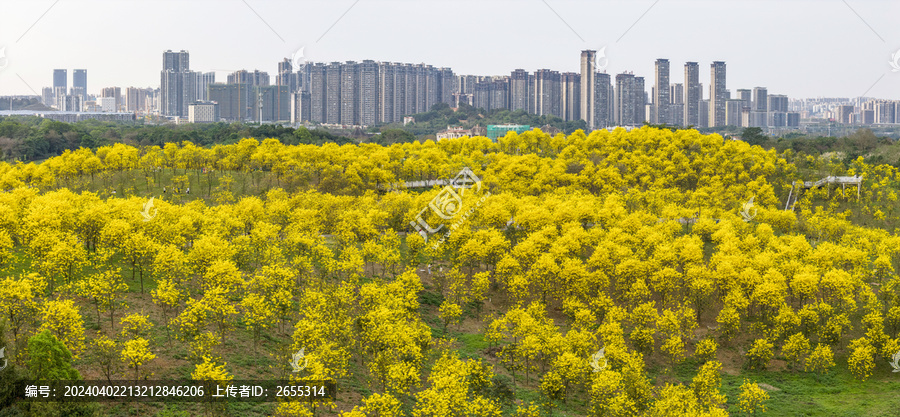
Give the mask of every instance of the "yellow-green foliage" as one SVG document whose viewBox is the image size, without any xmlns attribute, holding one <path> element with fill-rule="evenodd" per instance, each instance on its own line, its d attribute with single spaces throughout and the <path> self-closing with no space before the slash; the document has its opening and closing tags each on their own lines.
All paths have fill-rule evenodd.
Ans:
<svg viewBox="0 0 900 417">
<path fill-rule="evenodd" d="M 358 404 L 280 404 L 277 413 L 303 415 L 343 412 L 354 415 L 496 415 L 502 403 L 485 393 L 503 389 L 534 394 L 535 404 L 514 406 L 525 416 L 565 402 L 574 415 L 721 415 L 729 407 L 720 391 L 718 348 L 745 352 L 748 366 L 764 370 L 777 351 L 809 372 L 827 372 L 836 366 L 833 352 L 847 352 L 849 370 L 861 379 L 871 378 L 900 345 L 900 274 L 895 270 L 900 254 L 897 169 L 859 159 L 848 163 L 772 151 L 696 131 L 646 128 L 551 136 L 537 131 L 507 135 L 496 142 L 480 137 L 390 145 L 286 145 L 275 139 L 241 139 L 237 143 L 203 148 L 188 142 L 140 147 L 119 144 L 67 152 L 38 164 L 0 164 L 0 267 L 20 269 L 0 280 L 0 311 L 10 328 L 8 357 L 25 359 L 24 337 L 48 329 L 76 355 L 86 374 L 180 376 L 158 364 L 189 359 L 195 379 L 331 379 L 360 392 Z M 701 365 L 691 383 L 654 387 L 647 367 L 681 362 L 691 351 Z M 796 181 L 814 181 L 826 175 L 863 175 L 861 196 L 829 186 L 804 190 L 792 211 L 783 206 Z M 764 392 L 749 381 L 730 403 L 749 413 L 763 410 Z M 479 178 L 466 185 L 406 188 L 403 181 L 452 179 L 466 166 Z M 495 354 L 506 387 L 494 386 L 493 370 L 469 355 Z M 432 328 L 453 325 L 460 341 Z M 294 373 L 290 363 L 300 351 L 303 368 Z M 118 362 L 131 369 L 120 370 L 108 359 L 115 348 Z M 752 220 L 740 215 L 752 197 Z M 172 193 L 173 187 L 191 188 L 191 194 Z M 153 195 L 152 216 L 143 216 Z M 482 340 L 489 349 L 471 349 Z"/>
<path fill-rule="evenodd" d="M 738 405 L 743 412 L 750 414 L 756 414 L 756 412 L 766 412 L 766 407 L 764 402 L 770 398 L 768 394 L 755 382 L 751 382 L 745 379 L 740 392 L 738 400 Z"/>
</svg>

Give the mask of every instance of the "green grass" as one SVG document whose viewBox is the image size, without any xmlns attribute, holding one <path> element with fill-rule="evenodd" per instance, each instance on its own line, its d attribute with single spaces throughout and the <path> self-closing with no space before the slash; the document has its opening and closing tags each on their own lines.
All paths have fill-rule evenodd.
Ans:
<svg viewBox="0 0 900 417">
<path fill-rule="evenodd" d="M 458 350 L 462 358 L 478 358 L 482 357 L 489 344 L 482 334 L 461 333 L 455 336 L 460 345 Z"/>
<path fill-rule="evenodd" d="M 858 381 L 846 368 L 846 362 L 839 363 L 827 376 L 799 371 L 743 370 L 737 375 L 722 373 L 722 383 L 721 392 L 727 396 L 727 409 L 729 414 L 737 416 L 742 414 L 738 406 L 740 388 L 745 379 L 752 382 L 768 384 L 781 390 L 769 393 L 770 399 L 764 403 L 767 408 L 765 416 L 900 416 L 900 375 L 890 372 L 886 363 L 877 363 L 877 370 L 871 378 L 865 381 Z M 673 368 L 659 367 L 648 369 L 651 378 L 657 380 L 664 376 L 668 379 L 674 378 L 679 382 L 688 385 L 700 366 L 696 361 L 688 360 Z"/>
<path fill-rule="evenodd" d="M 858 381 L 846 370 L 836 369 L 829 375 L 822 376 L 810 373 L 776 372 L 746 372 L 739 376 L 731 376 L 727 375 L 723 377 L 723 391 L 729 398 L 729 412 L 738 413 L 737 400 L 743 378 L 760 383 L 767 383 L 781 390 L 769 393 L 771 398 L 766 404 L 769 416 L 900 416 L 900 379 L 889 373 L 880 373 L 865 381 Z"/>
</svg>

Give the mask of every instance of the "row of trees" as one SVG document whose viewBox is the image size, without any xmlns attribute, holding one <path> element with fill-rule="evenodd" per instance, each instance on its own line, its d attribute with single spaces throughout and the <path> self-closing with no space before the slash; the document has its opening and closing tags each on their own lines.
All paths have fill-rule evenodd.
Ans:
<svg viewBox="0 0 900 417">
<path fill-rule="evenodd" d="M 775 149 L 779 152 L 783 152 L 789 149 L 796 153 L 808 155 L 820 155 L 832 152 L 841 162 L 850 163 L 860 157 L 866 157 L 867 162 L 878 164 L 887 164 L 900 168 L 900 161 L 895 150 L 899 147 L 896 140 L 886 137 L 879 137 L 869 129 L 862 128 L 845 137 L 811 137 L 800 134 L 794 134 L 783 137 L 769 137 L 763 134 L 762 129 L 758 128 L 745 128 L 740 135 L 742 139 L 752 145 L 758 145 L 768 149 Z"/>
<path fill-rule="evenodd" d="M 277 125 L 250 125 L 238 123 L 193 124 L 181 125 L 145 125 L 141 122 L 132 123 L 89 120 L 73 123 L 68 123 L 33 117 L 9 116 L 0 118 L 0 160 L 13 161 L 17 160 L 26 161 L 37 160 L 60 155 L 66 151 L 73 151 L 82 147 L 91 149 L 121 143 L 137 146 L 162 146 L 167 143 L 188 141 L 203 146 L 238 142 L 241 138 L 254 137 L 277 138 L 287 144 L 355 143 L 353 139 L 332 134 L 323 129 L 290 128 Z M 388 131 L 388 136 L 395 139 Z"/>
</svg>

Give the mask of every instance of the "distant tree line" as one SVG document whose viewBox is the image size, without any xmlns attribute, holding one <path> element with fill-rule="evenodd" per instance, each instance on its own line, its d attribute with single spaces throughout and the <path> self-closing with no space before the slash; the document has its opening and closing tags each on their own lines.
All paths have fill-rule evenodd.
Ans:
<svg viewBox="0 0 900 417">
<path fill-rule="evenodd" d="M 44 105 L 39 97 L 11 97 L 7 96 L 5 97 L 0 97 L 0 111 L 11 110 L 50 110 L 51 108 Z"/>
<path fill-rule="evenodd" d="M 18 116 L 0 117 L 0 160 L 15 161 L 29 161 L 40 160 L 82 147 L 92 149 L 117 143 L 122 143 L 133 146 L 162 146 L 166 143 L 188 141 L 199 146 L 211 146 L 217 144 L 234 144 L 244 138 L 275 138 L 286 145 L 336 143 L 340 145 L 364 141 L 385 145 L 410 142 L 433 135 L 451 125 L 469 128 L 478 125 L 513 123 L 538 127 L 549 125 L 560 129 L 567 134 L 585 128 L 584 121 L 566 121 L 554 116 L 537 116 L 522 111 L 496 110 L 488 111 L 463 104 L 455 111 L 444 103 L 438 103 L 428 112 L 414 115 L 416 123 L 411 125 L 393 124 L 369 129 L 367 137 L 358 139 L 331 133 L 325 129 L 292 128 L 274 124 L 256 125 L 237 123 L 162 125 L 88 120 L 75 123 L 65 123 L 33 116 Z M 798 133 L 790 133 L 781 137 L 769 137 L 759 128 L 734 128 L 721 133 L 737 135 L 750 144 L 782 152 L 789 149 L 798 154 L 817 155 L 830 152 L 847 164 L 862 155 L 869 163 L 888 164 L 900 167 L 900 143 L 890 138 L 877 136 L 869 129 L 861 129 L 846 137 L 811 137 Z M 681 129 L 673 126 L 653 125 L 660 128 Z"/>
<path fill-rule="evenodd" d="M 835 157 L 848 164 L 862 155 L 868 163 L 877 164 L 888 164 L 900 168 L 900 143 L 889 137 L 880 137 L 876 135 L 869 128 L 861 128 L 852 134 L 844 137 L 825 137 L 821 136 L 813 137 L 798 133 L 789 133 L 781 137 L 774 137 L 763 134 L 762 129 L 757 127 L 744 128 L 740 136 L 745 141 L 752 145 L 758 145 L 766 149 L 774 149 L 780 153 L 789 149 L 798 154 L 817 155 L 833 152 Z"/>
<path fill-rule="evenodd" d="M 321 144 L 329 142 L 341 144 L 356 143 L 354 139 L 333 134 L 324 129 L 291 128 L 278 125 L 251 125 L 239 123 L 192 124 L 178 125 L 150 125 L 88 120 L 75 123 L 67 123 L 31 116 L 0 117 L 0 159 L 10 161 L 16 160 L 27 161 L 40 160 L 82 147 L 91 149 L 116 143 L 122 143 L 134 146 L 162 146 L 166 143 L 188 141 L 200 146 L 237 143 L 241 138 L 277 138 L 283 144 Z M 410 140 L 404 135 L 388 130 L 378 141 L 385 144 Z"/>
<path fill-rule="evenodd" d="M 530 114 L 523 110 L 494 109 L 489 111 L 462 103 L 455 110 L 445 103 L 437 103 L 428 112 L 410 115 L 416 119 L 414 124 L 404 126 L 400 123 L 389 124 L 387 128 L 401 129 L 417 136 L 434 135 L 450 126 L 461 126 L 465 128 L 470 128 L 476 125 L 485 126 L 489 124 L 514 124 L 529 125 L 533 127 L 540 127 L 547 125 L 555 127 L 568 134 L 580 129 L 587 129 L 584 120 L 572 121 L 566 121 L 558 117 L 550 115 L 541 116 Z"/>
</svg>

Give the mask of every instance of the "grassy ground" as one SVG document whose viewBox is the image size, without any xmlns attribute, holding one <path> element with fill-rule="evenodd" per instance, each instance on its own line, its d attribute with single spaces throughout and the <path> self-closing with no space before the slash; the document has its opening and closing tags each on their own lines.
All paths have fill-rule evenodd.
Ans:
<svg viewBox="0 0 900 417">
<path fill-rule="evenodd" d="M 900 416 L 900 375 L 890 372 L 890 368 L 886 362 L 876 362 L 876 370 L 870 379 L 862 382 L 854 378 L 847 369 L 846 359 L 836 361 L 837 365 L 829 374 L 825 375 L 789 370 L 740 370 L 736 372 L 726 372 L 722 374 L 722 391 L 728 398 L 728 412 L 733 415 L 742 415 L 737 405 L 741 385 L 747 380 L 770 385 L 776 389 L 768 392 L 770 399 L 765 402 L 767 409 L 766 416 Z M 700 364 L 692 360 L 688 360 L 671 370 L 657 368 L 650 373 L 658 379 L 670 379 L 689 384 Z"/>
</svg>

